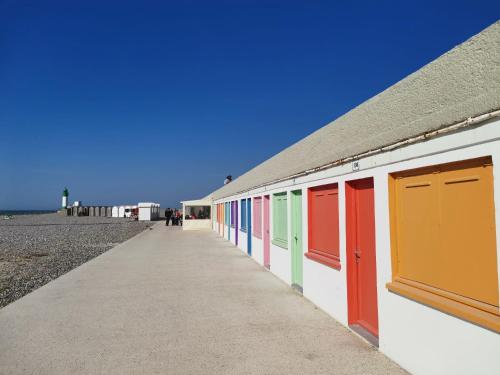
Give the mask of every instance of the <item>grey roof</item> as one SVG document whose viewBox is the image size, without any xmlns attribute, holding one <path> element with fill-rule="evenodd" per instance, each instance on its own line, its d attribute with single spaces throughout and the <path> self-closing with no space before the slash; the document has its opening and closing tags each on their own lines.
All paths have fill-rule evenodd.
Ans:
<svg viewBox="0 0 500 375">
<path fill-rule="evenodd" d="M 253 188 L 349 157 L 353 156 L 456 123 L 471 117 L 500 109 L 500 20 L 484 30 L 414 73 L 298 142 L 282 151 L 211 194 L 215 200 L 243 192 Z"/>
</svg>

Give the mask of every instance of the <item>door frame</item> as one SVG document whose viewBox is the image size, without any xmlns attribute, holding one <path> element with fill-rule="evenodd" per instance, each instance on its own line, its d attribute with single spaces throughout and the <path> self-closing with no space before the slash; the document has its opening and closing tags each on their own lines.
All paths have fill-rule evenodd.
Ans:
<svg viewBox="0 0 500 375">
<path fill-rule="evenodd" d="M 246 219 L 247 225 L 247 253 L 250 257 L 252 254 L 252 217 L 251 213 L 252 209 L 252 200 L 251 198 L 247 198 L 246 202 L 247 212 L 247 221 Z"/>
<path fill-rule="evenodd" d="M 235 225 L 235 245 L 238 246 L 239 234 L 239 208 L 240 202 L 241 201 L 237 200 L 234 202 L 235 208 L 234 212 L 235 216 L 235 221 L 234 219 Z"/>
<path fill-rule="evenodd" d="M 292 287 L 302 293 L 303 291 L 303 227 L 302 229 L 303 221 L 303 209 L 302 205 L 303 199 L 303 193 L 301 188 L 297 190 L 291 191 L 291 268 L 291 277 Z M 294 234 L 296 231 L 300 231 L 300 246 L 298 246 L 294 240 Z M 295 279 L 300 275 L 300 280 Z M 296 268 L 300 265 L 300 271 Z"/>
<path fill-rule="evenodd" d="M 271 260 L 270 257 L 270 195 L 264 195 L 263 198 L 263 262 L 265 268 L 270 269 Z M 267 228 L 266 226 L 267 223 Z"/>
<path fill-rule="evenodd" d="M 367 181 L 371 181 L 373 194 L 375 194 L 373 177 L 367 177 L 367 178 L 345 181 L 346 230 L 346 253 L 347 273 L 346 271 L 347 283 L 348 311 L 348 323 L 351 328 L 374 345 L 378 347 L 378 327 L 375 333 L 360 323 L 359 308 L 359 297 L 360 299 L 358 276 L 358 268 L 356 258 L 356 253 L 358 233 L 357 220 L 358 215 L 357 208 L 357 190 L 356 186 Z M 376 239 L 374 239 L 375 272 L 376 276 Z M 374 231 L 375 229 L 375 207 L 373 207 L 374 214 L 373 219 Z M 377 326 L 378 324 L 378 297 L 376 294 L 377 307 Z M 375 284 L 375 293 L 378 294 L 378 288 Z M 372 203 L 375 205 L 375 195 Z"/>
</svg>

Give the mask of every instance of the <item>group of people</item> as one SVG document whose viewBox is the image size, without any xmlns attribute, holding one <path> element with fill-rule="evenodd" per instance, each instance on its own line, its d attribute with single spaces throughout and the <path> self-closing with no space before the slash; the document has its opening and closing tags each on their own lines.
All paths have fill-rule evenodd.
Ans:
<svg viewBox="0 0 500 375">
<path fill-rule="evenodd" d="M 172 226 L 182 225 L 182 215 L 180 211 L 176 209 L 167 208 L 165 211 L 165 215 L 166 221 L 165 225 L 168 226 L 171 220 Z"/>
</svg>

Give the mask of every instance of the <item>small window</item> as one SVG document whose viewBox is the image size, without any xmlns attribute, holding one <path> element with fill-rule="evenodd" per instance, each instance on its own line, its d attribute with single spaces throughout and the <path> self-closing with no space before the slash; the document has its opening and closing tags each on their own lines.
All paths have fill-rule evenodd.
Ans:
<svg viewBox="0 0 500 375">
<path fill-rule="evenodd" d="M 339 217 L 338 194 L 338 184 L 331 184 L 308 189 L 309 212 L 309 221 L 308 225 L 309 229 L 309 242 L 308 251 L 305 255 L 309 258 L 336 269 L 340 269 L 339 242 Z"/>
<path fill-rule="evenodd" d="M 243 231 L 247 231 L 247 214 L 246 203 L 246 199 L 242 199 L 241 202 L 241 230 Z"/>
<path fill-rule="evenodd" d="M 492 161 L 490 157 L 434 166 L 392 174 L 389 179 L 392 259 L 392 282 L 386 286 L 391 291 L 500 333 L 500 324 L 495 215 L 493 196 L 493 170 Z"/>
<path fill-rule="evenodd" d="M 273 238 L 272 242 L 276 245 L 287 249 L 288 245 L 288 241 L 287 202 L 287 192 L 283 193 L 273 194 Z"/>
<path fill-rule="evenodd" d="M 262 238 L 262 197 L 255 197 L 253 203 L 253 225 L 252 227 L 254 236 L 258 238 Z"/>
<path fill-rule="evenodd" d="M 185 209 L 185 220 L 205 220 L 210 219 L 210 206 L 186 206 Z"/>
</svg>

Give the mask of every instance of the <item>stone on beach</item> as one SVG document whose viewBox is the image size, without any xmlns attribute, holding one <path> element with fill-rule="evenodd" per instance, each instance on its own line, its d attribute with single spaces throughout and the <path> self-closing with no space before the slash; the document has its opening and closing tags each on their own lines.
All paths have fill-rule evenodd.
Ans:
<svg viewBox="0 0 500 375">
<path fill-rule="evenodd" d="M 0 307 L 7 305 L 52 280 L 108 250 L 116 245 L 130 238 L 149 227 L 151 223 L 141 222 L 120 218 L 92 217 L 67 217 L 54 214 L 42 214 L 40 215 L 20 215 L 11 220 L 0 221 Z"/>
</svg>

